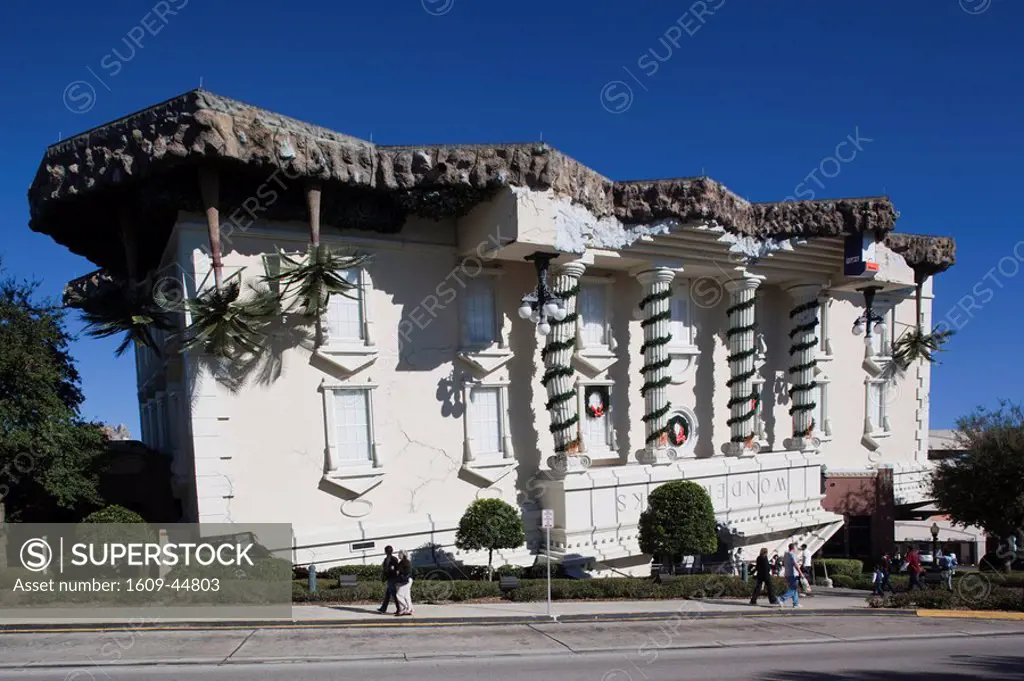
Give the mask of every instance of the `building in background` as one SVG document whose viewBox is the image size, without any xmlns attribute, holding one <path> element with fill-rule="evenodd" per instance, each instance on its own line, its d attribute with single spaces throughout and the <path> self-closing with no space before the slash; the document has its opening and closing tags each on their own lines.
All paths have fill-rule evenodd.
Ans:
<svg viewBox="0 0 1024 681">
<path fill-rule="evenodd" d="M 475 498 L 500 497 L 522 508 L 529 541 L 496 560 L 531 564 L 540 550 L 539 509 L 554 509 L 553 552 L 558 560 L 585 559 L 603 570 L 642 571 L 648 562 L 637 546 L 637 523 L 650 491 L 666 481 L 689 478 L 708 489 L 720 520 L 722 553 L 741 547 L 746 557 L 799 540 L 817 550 L 844 526 L 850 549 L 892 539 L 892 521 L 865 518 L 921 503 L 928 466 L 929 363 L 918 361 L 893 378 L 891 342 L 919 322 L 930 329 L 931 279 L 954 263 L 952 240 L 895 233 L 896 211 L 886 197 L 753 205 L 710 178 L 617 183 L 544 144 L 385 148 L 203 91 L 194 91 L 49 147 L 30 193 L 32 226 L 104 269 L 70 284 L 72 300 L 123 290 L 127 279 L 151 284 L 180 332 L 195 320 L 182 300 L 207 295 L 217 279 L 254 283 L 305 256 L 312 227 L 320 229 L 323 246 L 354 249 L 371 260 L 343 272 L 358 294 L 333 297 L 321 327 L 304 339 L 296 314 L 282 315 L 265 344 L 270 367 L 228 387 L 224 361 L 181 350 L 173 334 L 158 334 L 157 349 L 136 348 L 144 442 L 172 457 L 175 487 L 188 521 L 293 524 L 295 563 L 375 563 L 385 544 L 472 562 L 486 557 L 460 554 L 453 546 L 458 517 Z M 915 280 L 924 282 L 920 319 L 914 309 Z"/>
</svg>

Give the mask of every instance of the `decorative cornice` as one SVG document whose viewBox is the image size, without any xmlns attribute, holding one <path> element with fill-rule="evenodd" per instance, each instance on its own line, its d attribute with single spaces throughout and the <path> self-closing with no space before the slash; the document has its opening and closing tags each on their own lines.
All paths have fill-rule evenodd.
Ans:
<svg viewBox="0 0 1024 681">
<path fill-rule="evenodd" d="M 942 272 L 955 264 L 955 242 L 953 238 L 900 233 L 890 233 L 885 236 L 883 243 L 892 251 L 902 256 L 907 263 L 915 272 L 921 280 Z"/>
<path fill-rule="evenodd" d="M 752 204 L 709 177 L 616 182 L 543 143 L 401 147 L 380 146 L 204 91 L 195 90 L 56 144 L 48 148 L 29 191 L 31 227 L 119 274 L 124 260 L 115 213 L 126 203 L 134 204 L 143 233 L 139 235 L 140 272 L 157 260 L 179 210 L 199 210 L 199 197 L 194 181 L 196 164 L 222 167 L 221 200 L 226 206 L 239 206 L 259 188 L 273 189 L 277 200 L 261 200 L 262 219 L 306 219 L 304 185 L 315 180 L 322 188 L 322 222 L 381 232 L 398 232 L 410 214 L 434 218 L 460 217 L 505 186 L 552 191 L 581 205 L 598 218 L 612 217 L 630 226 L 668 220 L 716 223 L 731 233 L 763 241 L 832 236 L 869 231 L 883 235 L 893 229 L 897 214 L 887 197 Z"/>
</svg>

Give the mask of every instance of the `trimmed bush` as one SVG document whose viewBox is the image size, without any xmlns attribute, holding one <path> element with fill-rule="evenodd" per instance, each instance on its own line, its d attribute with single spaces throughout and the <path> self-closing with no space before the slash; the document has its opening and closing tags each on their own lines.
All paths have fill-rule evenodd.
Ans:
<svg viewBox="0 0 1024 681">
<path fill-rule="evenodd" d="M 814 567 L 815 575 L 819 577 L 824 577 L 827 569 L 827 576 L 834 581 L 837 576 L 842 575 L 848 576 L 855 579 L 864 574 L 864 565 L 862 561 L 851 559 L 843 559 L 825 558 L 814 562 Z"/>
<path fill-rule="evenodd" d="M 111 505 L 90 514 L 81 521 L 84 523 L 145 523 L 146 521 L 137 513 L 121 506 L 117 505 Z"/>
<path fill-rule="evenodd" d="M 713 504 L 706 490 L 694 481 L 677 480 L 663 484 L 648 495 L 648 506 L 640 515 L 638 526 L 639 531 L 638 538 L 641 551 L 647 554 L 660 557 L 671 557 L 679 555 L 713 555 L 718 548 L 717 527 Z"/>
<path fill-rule="evenodd" d="M 493 550 L 520 548 L 526 540 L 522 519 L 517 509 L 501 499 L 477 499 L 467 509 L 460 520 L 456 533 L 455 544 L 460 550 L 469 551 L 488 550 L 488 579 L 492 576 Z"/>
<path fill-rule="evenodd" d="M 908 609 L 977 610 L 1024 611 L 1024 598 L 1018 589 L 997 588 L 976 597 L 971 594 L 962 594 L 955 589 L 953 593 L 943 589 L 927 589 L 923 591 L 904 592 L 888 595 L 883 598 L 870 601 L 873 607 Z"/>
</svg>

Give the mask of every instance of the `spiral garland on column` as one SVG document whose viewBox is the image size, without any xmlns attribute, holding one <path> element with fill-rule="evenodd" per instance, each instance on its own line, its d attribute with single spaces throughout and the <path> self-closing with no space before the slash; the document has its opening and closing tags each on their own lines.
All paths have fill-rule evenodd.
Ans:
<svg viewBox="0 0 1024 681">
<path fill-rule="evenodd" d="M 789 333 L 791 344 L 789 351 L 791 358 L 799 352 L 804 356 L 796 359 L 789 369 L 792 384 L 788 392 L 793 403 L 789 411 L 791 416 L 813 411 L 817 405 L 814 401 L 804 402 L 802 398 L 805 394 L 814 390 L 818 383 L 812 379 L 808 380 L 817 364 L 817 360 L 813 352 L 807 352 L 817 347 L 819 340 L 815 332 L 819 322 L 816 312 L 819 305 L 817 299 L 794 306 L 790 312 L 790 320 L 798 320 Z M 809 428 L 813 427 L 813 423 L 803 429 L 798 428 L 794 419 L 794 437 L 802 436 Z M 815 313 L 805 321 L 800 321 L 796 318 L 809 313 Z"/>
<path fill-rule="evenodd" d="M 739 323 L 740 314 L 755 307 L 756 301 L 754 296 L 750 295 L 749 299 L 731 306 L 727 310 L 727 314 L 730 320 L 730 327 L 727 331 L 726 335 L 731 344 L 733 338 L 742 334 L 749 334 L 748 342 L 742 344 L 746 349 L 734 352 L 728 356 L 728 361 L 731 367 L 745 360 L 753 358 L 756 354 L 756 350 L 754 346 L 754 333 L 757 328 L 756 320 L 747 326 Z M 759 397 L 755 388 L 748 394 L 732 396 L 727 405 L 731 412 L 734 406 L 742 404 L 747 405 L 747 411 L 739 416 L 731 417 L 727 420 L 727 425 L 731 427 L 735 424 L 744 424 L 754 419 L 756 412 L 755 402 Z M 740 384 L 751 379 L 756 375 L 756 371 L 752 368 L 745 372 L 732 375 L 725 385 L 731 389 L 735 385 Z M 751 437 L 752 433 L 731 436 L 731 441 L 735 443 L 744 442 Z"/>
<path fill-rule="evenodd" d="M 640 353 L 644 358 L 644 364 L 639 371 L 644 377 L 644 382 L 640 390 L 641 396 L 646 398 L 649 392 L 666 387 L 671 381 L 671 376 L 659 376 L 662 370 L 671 366 L 671 358 L 665 356 L 660 350 L 671 341 L 671 333 L 649 338 L 649 329 L 660 322 L 671 320 L 671 310 L 654 311 L 658 304 L 672 297 L 672 292 L 666 283 L 665 290 L 653 292 L 643 298 L 639 303 L 639 308 L 642 312 L 650 305 L 653 313 L 641 321 L 641 326 L 644 330 L 645 340 L 640 349 Z M 667 401 L 659 408 L 649 407 L 642 419 L 643 423 L 657 422 L 668 414 L 671 408 L 671 403 Z M 658 440 L 667 433 L 667 423 L 647 433 L 645 445 Z"/>
<path fill-rule="evenodd" d="M 578 318 L 575 303 L 580 290 L 578 283 L 562 291 L 558 291 L 558 281 L 554 293 L 563 300 L 568 313 L 563 320 L 550 319 L 549 323 L 552 329 L 547 343 L 541 351 L 541 356 L 545 366 L 545 372 L 541 380 L 542 385 L 546 388 L 548 397 L 545 407 L 551 417 L 550 431 L 554 437 L 556 454 L 573 453 L 578 450 L 580 442 L 576 428 L 579 421 L 578 410 L 573 409 L 577 392 L 568 381 L 575 375 L 570 363 L 576 340 L 575 325 Z"/>
</svg>

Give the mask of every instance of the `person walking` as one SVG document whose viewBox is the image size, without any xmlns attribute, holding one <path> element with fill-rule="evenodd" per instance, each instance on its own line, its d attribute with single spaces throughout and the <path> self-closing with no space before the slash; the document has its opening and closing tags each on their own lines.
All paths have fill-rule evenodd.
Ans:
<svg viewBox="0 0 1024 681">
<path fill-rule="evenodd" d="M 385 615 L 391 600 L 394 600 L 396 607 L 396 615 L 400 610 L 400 605 L 398 601 L 397 594 L 398 567 L 399 561 L 393 554 L 393 547 L 389 545 L 385 547 L 385 558 L 382 565 L 382 580 L 386 584 L 384 600 L 378 612 Z"/>
<path fill-rule="evenodd" d="M 944 555 L 939 552 L 938 566 L 941 572 L 941 576 L 946 585 L 948 590 L 952 592 L 952 569 L 950 555 Z"/>
<path fill-rule="evenodd" d="M 879 592 L 883 593 L 887 590 L 894 593 L 894 589 L 890 581 L 892 560 L 886 553 L 882 555 L 879 565 L 881 572 L 881 580 L 879 586 Z"/>
<path fill-rule="evenodd" d="M 811 594 L 811 585 L 813 578 L 813 570 L 812 553 L 808 548 L 806 544 L 802 544 L 800 548 L 801 552 L 801 572 L 803 579 L 799 580 L 802 593 Z"/>
<path fill-rule="evenodd" d="M 924 586 L 921 582 L 920 578 L 924 570 L 921 564 L 920 554 L 917 548 L 913 547 L 906 557 L 906 562 L 909 578 L 908 592 L 913 590 L 915 586 L 919 589 L 924 590 Z"/>
<path fill-rule="evenodd" d="M 779 606 L 782 607 L 784 601 L 792 599 L 794 609 L 799 607 L 799 581 L 801 573 L 800 568 L 799 559 L 796 552 L 796 544 L 791 542 L 788 546 L 788 550 L 783 559 L 784 567 L 784 574 L 787 584 L 787 591 L 780 596 L 778 600 Z"/>
<path fill-rule="evenodd" d="M 767 548 L 762 548 L 755 562 L 755 569 L 756 581 L 754 589 L 752 593 L 750 604 L 755 606 L 762 590 L 762 584 L 766 589 L 770 605 L 776 605 L 777 601 L 772 582 L 772 569 L 768 557 L 768 552 Z"/>
<path fill-rule="evenodd" d="M 398 605 L 398 611 L 395 616 L 403 616 L 412 615 L 411 588 L 413 580 L 412 577 L 412 566 L 411 561 L 405 551 L 398 551 L 397 579 L 397 589 L 396 598 Z"/>
</svg>

